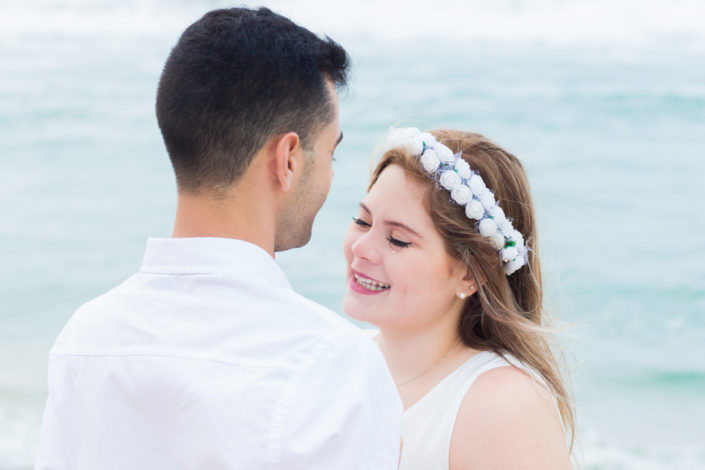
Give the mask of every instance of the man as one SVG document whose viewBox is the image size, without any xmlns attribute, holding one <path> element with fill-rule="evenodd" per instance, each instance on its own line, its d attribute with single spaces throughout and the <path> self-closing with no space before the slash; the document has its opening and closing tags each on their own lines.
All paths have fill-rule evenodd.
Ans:
<svg viewBox="0 0 705 470">
<path fill-rule="evenodd" d="M 295 294 L 273 259 L 274 253 L 306 244 L 314 218 L 327 196 L 331 181 L 333 152 L 343 136 L 339 128 L 337 87 L 345 84 L 348 54 L 331 39 L 322 39 L 269 10 L 235 9 L 211 11 L 185 31 L 165 64 L 157 95 L 157 119 L 177 177 L 178 201 L 173 239 L 149 239 L 141 270 L 114 289 L 81 307 L 63 330 L 50 353 L 49 390 L 36 464 L 36 469 L 391 469 L 397 467 L 402 406 L 383 360 L 374 343 L 337 315 Z"/>
</svg>

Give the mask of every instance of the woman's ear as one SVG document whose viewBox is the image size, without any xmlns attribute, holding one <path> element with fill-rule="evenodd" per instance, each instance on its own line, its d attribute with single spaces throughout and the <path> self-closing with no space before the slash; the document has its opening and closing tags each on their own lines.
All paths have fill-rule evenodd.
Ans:
<svg viewBox="0 0 705 470">
<path fill-rule="evenodd" d="M 478 289 L 478 285 L 475 279 L 470 272 L 469 268 L 466 275 L 460 282 L 460 292 L 464 293 L 468 297 L 474 294 Z"/>
<path fill-rule="evenodd" d="M 475 263 L 477 271 L 477 275 L 474 275 L 471 269 L 468 266 L 466 277 L 466 279 L 474 281 L 475 289 L 487 283 L 487 278 L 483 270 L 479 265 L 479 263 Z"/>
<path fill-rule="evenodd" d="M 281 190 L 285 192 L 289 191 L 293 184 L 296 175 L 300 170 L 303 163 L 302 158 L 303 158 L 302 151 L 298 134 L 294 132 L 289 132 L 278 137 L 272 142 L 273 148 L 273 155 L 270 164 L 270 170 L 275 177 L 277 183 Z"/>
<path fill-rule="evenodd" d="M 456 269 L 458 269 L 459 275 L 457 293 L 459 297 L 464 298 L 472 295 L 477 292 L 480 286 L 484 285 L 488 281 L 482 269 L 475 263 L 478 272 L 476 276 L 473 273 L 472 268 L 459 261 L 457 261 Z M 460 294 L 465 294 L 465 297 L 461 296 Z"/>
<path fill-rule="evenodd" d="M 457 260 L 453 260 L 453 264 L 452 271 L 456 280 L 456 294 L 459 298 L 463 299 L 472 295 L 477 291 L 477 284 L 473 275 L 469 267 L 463 263 Z"/>
</svg>

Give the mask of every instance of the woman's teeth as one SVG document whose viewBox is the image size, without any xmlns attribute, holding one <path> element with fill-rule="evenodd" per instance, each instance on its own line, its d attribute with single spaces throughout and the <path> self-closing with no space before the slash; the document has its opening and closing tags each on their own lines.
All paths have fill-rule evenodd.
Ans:
<svg viewBox="0 0 705 470">
<path fill-rule="evenodd" d="M 365 288 L 372 291 L 381 291 L 389 288 L 391 286 L 379 282 L 364 278 L 353 273 L 354 278 L 357 284 Z"/>
</svg>

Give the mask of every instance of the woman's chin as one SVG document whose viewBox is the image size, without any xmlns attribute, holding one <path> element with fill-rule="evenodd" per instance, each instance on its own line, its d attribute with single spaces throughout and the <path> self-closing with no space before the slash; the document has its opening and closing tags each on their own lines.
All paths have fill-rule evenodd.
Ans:
<svg viewBox="0 0 705 470">
<path fill-rule="evenodd" d="M 347 316 L 357 321 L 365 322 L 376 325 L 376 322 L 369 305 L 365 306 L 363 300 L 358 298 L 359 294 L 352 292 L 348 289 L 345 293 L 343 300 L 343 310 Z"/>
</svg>

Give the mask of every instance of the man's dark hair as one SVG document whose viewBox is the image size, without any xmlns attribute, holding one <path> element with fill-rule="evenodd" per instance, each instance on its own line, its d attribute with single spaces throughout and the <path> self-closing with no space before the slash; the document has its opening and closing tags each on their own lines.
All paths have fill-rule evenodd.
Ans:
<svg viewBox="0 0 705 470">
<path fill-rule="evenodd" d="M 206 188 L 225 188 L 238 180 L 260 148 L 273 136 L 291 131 L 298 133 L 304 149 L 308 149 L 319 130 L 333 118 L 333 108 L 326 81 L 330 80 L 338 87 L 345 86 L 349 59 L 346 50 L 326 36 L 324 40 L 288 19 L 265 8 L 256 9 L 232 8 L 211 11 L 185 30 L 166 62 L 160 79 L 156 104 L 157 118 L 176 176 L 179 190 L 193 192 Z"/>
</svg>

